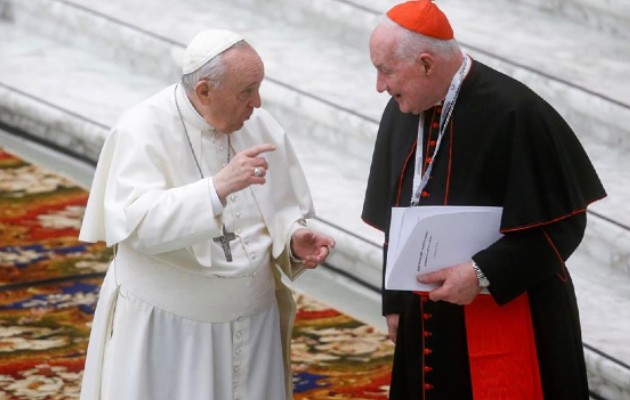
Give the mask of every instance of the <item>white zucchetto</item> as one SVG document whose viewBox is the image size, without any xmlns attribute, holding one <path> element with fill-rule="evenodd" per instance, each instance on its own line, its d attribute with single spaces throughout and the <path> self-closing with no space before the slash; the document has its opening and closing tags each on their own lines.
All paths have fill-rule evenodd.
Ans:
<svg viewBox="0 0 630 400">
<path fill-rule="evenodd" d="M 231 31 L 220 29 L 212 29 L 198 33 L 191 41 L 185 51 L 183 59 L 182 73 L 185 75 L 193 72 L 218 55 L 236 43 L 244 39 L 239 35 Z"/>
</svg>

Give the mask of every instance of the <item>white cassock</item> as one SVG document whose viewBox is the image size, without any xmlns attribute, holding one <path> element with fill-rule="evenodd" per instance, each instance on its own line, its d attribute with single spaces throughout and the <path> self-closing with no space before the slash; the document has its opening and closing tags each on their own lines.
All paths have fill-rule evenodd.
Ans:
<svg viewBox="0 0 630 400">
<path fill-rule="evenodd" d="M 241 130 L 230 135 L 232 149 L 228 149 L 227 135 L 216 133 L 194 109 L 181 88 L 174 85 L 163 90 L 125 113 L 106 141 L 100 156 L 79 239 L 91 242 L 103 240 L 110 246 L 117 245 L 117 253 L 109 268 L 100 293 L 91 332 L 80 399 L 142 400 L 205 399 L 282 400 L 291 398 L 290 336 L 295 310 L 290 291 L 281 282 L 278 267 L 292 280 L 304 269 L 301 264 L 291 262 L 289 255 L 290 236 L 313 213 L 312 200 L 301 167 L 284 131 L 268 113 L 258 108 Z M 234 153 L 261 143 L 274 143 L 278 149 L 263 154 L 269 165 L 266 184 L 252 186 L 232 194 L 222 210 L 213 202 L 212 176 L 224 166 L 228 152 Z M 212 240 L 221 236 L 223 225 L 237 236 L 230 244 L 234 260 L 228 263 L 220 243 Z M 175 104 L 176 95 L 190 139 L 189 143 Z M 200 176 L 190 146 L 199 160 L 204 177 Z"/>
</svg>

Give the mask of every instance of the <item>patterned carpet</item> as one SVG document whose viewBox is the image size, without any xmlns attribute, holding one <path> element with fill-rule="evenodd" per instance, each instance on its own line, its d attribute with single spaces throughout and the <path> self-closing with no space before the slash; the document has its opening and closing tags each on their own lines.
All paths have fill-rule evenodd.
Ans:
<svg viewBox="0 0 630 400">
<path fill-rule="evenodd" d="M 112 253 L 101 244 L 86 244 L 76 241 L 88 193 L 70 180 L 24 161 L 0 148 L 0 400 L 37 399 L 78 399 L 90 325 L 101 281 Z M 382 333 L 303 294 L 295 293 L 298 309 L 293 338 L 294 399 L 306 400 L 325 399 L 387 399 L 393 346 Z"/>
</svg>

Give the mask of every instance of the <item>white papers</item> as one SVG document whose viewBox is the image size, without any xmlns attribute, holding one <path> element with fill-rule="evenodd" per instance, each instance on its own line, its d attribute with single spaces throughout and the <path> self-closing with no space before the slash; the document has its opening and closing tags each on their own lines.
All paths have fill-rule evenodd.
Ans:
<svg viewBox="0 0 630 400">
<path fill-rule="evenodd" d="M 386 263 L 385 288 L 391 290 L 430 291 L 438 285 L 423 284 L 417 281 L 417 276 L 469 261 L 474 254 L 492 244 L 503 235 L 499 232 L 502 208 L 496 207 L 449 206 L 423 206 L 417 207 L 393 208 L 390 225 L 388 253 Z"/>
</svg>

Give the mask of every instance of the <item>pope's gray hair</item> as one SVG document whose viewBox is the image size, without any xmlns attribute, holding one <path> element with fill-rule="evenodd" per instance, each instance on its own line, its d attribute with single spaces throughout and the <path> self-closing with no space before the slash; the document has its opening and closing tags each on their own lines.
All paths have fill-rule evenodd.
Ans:
<svg viewBox="0 0 630 400">
<path fill-rule="evenodd" d="M 462 53 L 459 45 L 455 39 L 443 40 L 430 37 L 417 33 L 400 26 L 389 18 L 383 18 L 381 24 L 396 30 L 398 39 L 395 55 L 401 60 L 406 61 L 414 61 L 419 54 L 426 51 L 432 52 L 436 55 L 445 57 L 458 56 Z"/>
<path fill-rule="evenodd" d="M 212 88 L 215 89 L 219 88 L 221 84 L 226 71 L 226 67 L 223 58 L 224 53 L 231 49 L 247 46 L 250 46 L 242 39 L 231 46 L 208 61 L 195 71 L 181 76 L 181 80 L 184 87 L 187 92 L 194 90 L 195 85 L 200 81 L 207 80 Z"/>
</svg>

